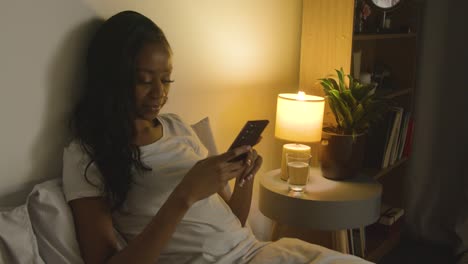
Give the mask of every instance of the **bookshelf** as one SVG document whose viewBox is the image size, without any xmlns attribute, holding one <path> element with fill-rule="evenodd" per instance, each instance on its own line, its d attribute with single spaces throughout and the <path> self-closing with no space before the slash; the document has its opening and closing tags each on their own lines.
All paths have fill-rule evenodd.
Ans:
<svg viewBox="0 0 468 264">
<path fill-rule="evenodd" d="M 407 89 L 400 89 L 395 91 L 385 92 L 387 93 L 378 94 L 377 97 L 385 99 L 395 99 L 395 98 L 400 96 L 404 96 L 408 95 L 408 94 L 413 92 L 413 89 L 409 88 Z"/>
<path fill-rule="evenodd" d="M 367 175 L 377 180 L 387 175 L 392 173 L 396 168 L 398 168 L 406 163 L 409 159 L 408 157 L 404 157 L 392 165 L 384 169 L 369 168 L 365 168 L 363 172 L 363 174 Z"/>
<path fill-rule="evenodd" d="M 413 0 L 405 0 L 398 8 L 390 13 L 393 28 L 384 33 L 378 33 L 378 23 L 381 19 L 382 12 L 373 8 L 366 22 L 366 32 L 353 33 L 352 44 L 352 54 L 351 73 L 364 72 L 372 74 L 372 80 L 378 84 L 376 91 L 377 97 L 390 101 L 392 106 L 397 108 L 400 114 L 391 114 L 376 127 L 370 129 L 374 131 L 368 138 L 372 147 L 366 148 L 366 156 L 371 157 L 367 163 L 363 173 L 372 177 L 382 184 L 382 202 L 392 207 L 404 208 L 404 182 L 411 159 L 410 150 L 401 145 L 408 135 L 408 128 L 414 125 L 414 120 L 410 124 L 403 125 L 403 121 L 394 121 L 397 115 L 404 116 L 400 120 L 412 120 L 414 111 L 414 100 L 416 85 L 417 58 L 419 47 L 419 27 L 421 4 Z M 366 253 L 365 258 L 376 263 L 389 252 L 399 243 L 401 230 L 401 223 L 396 226 L 387 226 L 392 232 L 386 232 L 376 228 L 366 228 Z M 392 137 L 397 138 L 393 142 L 397 151 L 390 149 L 388 154 L 386 148 L 390 143 Z M 384 163 L 386 155 L 390 155 L 389 161 Z M 401 131 L 393 135 L 392 129 Z M 397 32 L 403 27 L 407 32 Z M 355 19 L 359 11 L 355 11 Z"/>
<path fill-rule="evenodd" d="M 364 32 L 353 34 L 353 20 L 356 16 L 355 6 L 358 0 L 303 0 L 303 7 L 299 85 L 299 89 L 309 94 L 324 96 L 324 91 L 317 80 L 333 73 L 335 69 L 343 68 L 344 72 L 354 74 L 354 52 L 361 51 L 361 56 L 359 68 L 361 72 L 380 72 L 382 77 L 382 68 L 390 73 L 379 85 L 376 91 L 378 97 L 391 100 L 393 105 L 403 109 L 403 113 L 414 112 L 414 100 L 416 83 L 417 57 L 419 46 L 419 21 L 420 5 L 418 0 L 402 0 L 401 6 L 387 14 L 391 21 L 392 28 L 383 32 L 378 32 L 376 26 L 381 19 L 382 12 L 373 9 Z M 406 171 L 411 162 L 411 155 L 398 155 L 391 160 L 384 169 L 377 161 L 377 166 L 367 166 L 362 172 L 371 176 L 382 184 L 382 202 L 393 207 L 403 208 L 404 200 L 403 194 Z M 400 236 L 390 237 L 370 231 L 366 239 L 370 242 L 366 253 L 369 259 L 376 260 L 380 258 L 395 246 L 398 242 Z M 324 124 L 335 124 L 335 119 L 331 110 L 326 103 L 324 118 Z M 386 138 L 376 142 L 383 146 L 386 142 Z M 317 146 L 312 145 L 313 151 L 318 154 Z M 318 244 L 330 247 L 330 243 L 326 242 Z"/>
<path fill-rule="evenodd" d="M 383 33 L 379 34 L 356 34 L 353 36 L 353 40 L 371 40 L 386 39 L 390 39 L 409 38 L 414 38 L 417 36 L 416 33 L 393 33 L 384 34 L 386 33 Z"/>
</svg>

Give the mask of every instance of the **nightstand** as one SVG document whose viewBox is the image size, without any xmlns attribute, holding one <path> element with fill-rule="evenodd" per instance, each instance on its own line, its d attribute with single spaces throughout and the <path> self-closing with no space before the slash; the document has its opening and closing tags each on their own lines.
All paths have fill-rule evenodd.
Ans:
<svg viewBox="0 0 468 264">
<path fill-rule="evenodd" d="M 267 217 L 279 224 L 302 228 L 318 230 L 341 231 L 362 228 L 377 221 L 380 215 L 380 204 L 382 189 L 381 185 L 374 179 L 364 176 L 359 176 L 353 179 L 344 181 L 335 181 L 327 179 L 322 176 L 320 168 L 311 168 L 308 183 L 303 193 L 289 192 L 287 182 L 280 179 L 280 169 L 269 171 L 260 177 L 259 210 Z M 347 245 L 346 232 L 340 237 Z M 273 240 L 277 239 L 275 232 L 276 225 L 274 225 Z M 339 251 L 349 253 L 344 248 Z M 360 242 L 364 243 L 362 237 Z"/>
</svg>

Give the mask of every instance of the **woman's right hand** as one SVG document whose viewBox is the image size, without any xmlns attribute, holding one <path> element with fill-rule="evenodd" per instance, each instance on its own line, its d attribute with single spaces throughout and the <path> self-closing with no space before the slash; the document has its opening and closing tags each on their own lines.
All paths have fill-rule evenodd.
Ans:
<svg viewBox="0 0 468 264">
<path fill-rule="evenodd" d="M 188 204 L 191 205 L 197 201 L 206 198 L 215 193 L 221 190 L 225 187 L 229 180 L 241 176 L 248 165 L 243 160 L 232 162 L 229 161 L 238 156 L 251 151 L 251 146 L 241 146 L 220 155 L 209 157 L 196 163 L 185 176 L 176 189 L 182 197 L 186 197 Z"/>
</svg>

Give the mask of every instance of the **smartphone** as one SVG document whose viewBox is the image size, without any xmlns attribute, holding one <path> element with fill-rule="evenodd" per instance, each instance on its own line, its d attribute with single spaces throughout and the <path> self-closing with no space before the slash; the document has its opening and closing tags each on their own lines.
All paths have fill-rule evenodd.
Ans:
<svg viewBox="0 0 468 264">
<path fill-rule="evenodd" d="M 239 147 L 243 145 L 247 145 L 254 146 L 258 141 L 262 133 L 270 121 L 266 120 L 251 120 L 246 122 L 246 123 L 234 141 L 229 148 L 229 150 Z M 238 161 L 246 158 L 247 154 L 241 155 L 229 161 Z"/>
</svg>

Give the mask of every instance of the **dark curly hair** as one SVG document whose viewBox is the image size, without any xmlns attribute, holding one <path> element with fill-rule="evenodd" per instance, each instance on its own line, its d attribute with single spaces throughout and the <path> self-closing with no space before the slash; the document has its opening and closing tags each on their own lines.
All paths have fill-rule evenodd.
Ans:
<svg viewBox="0 0 468 264">
<path fill-rule="evenodd" d="M 94 162 L 102 175 L 104 195 L 111 205 L 112 210 L 118 209 L 124 202 L 132 182 L 132 169 L 151 170 L 140 160 L 140 150 L 133 142 L 136 133 L 134 120 L 136 116 L 135 95 L 134 88 L 136 84 L 136 56 L 143 46 L 148 43 L 162 44 L 171 53 L 169 44 L 162 30 L 152 21 L 139 13 L 131 11 L 125 11 L 112 16 L 98 29 L 91 42 L 88 50 L 86 63 L 87 69 L 86 82 L 82 96 L 72 116 L 71 125 L 74 138 L 92 160 L 87 164 L 84 174 L 87 181 L 86 173 L 90 165 Z"/>
</svg>

